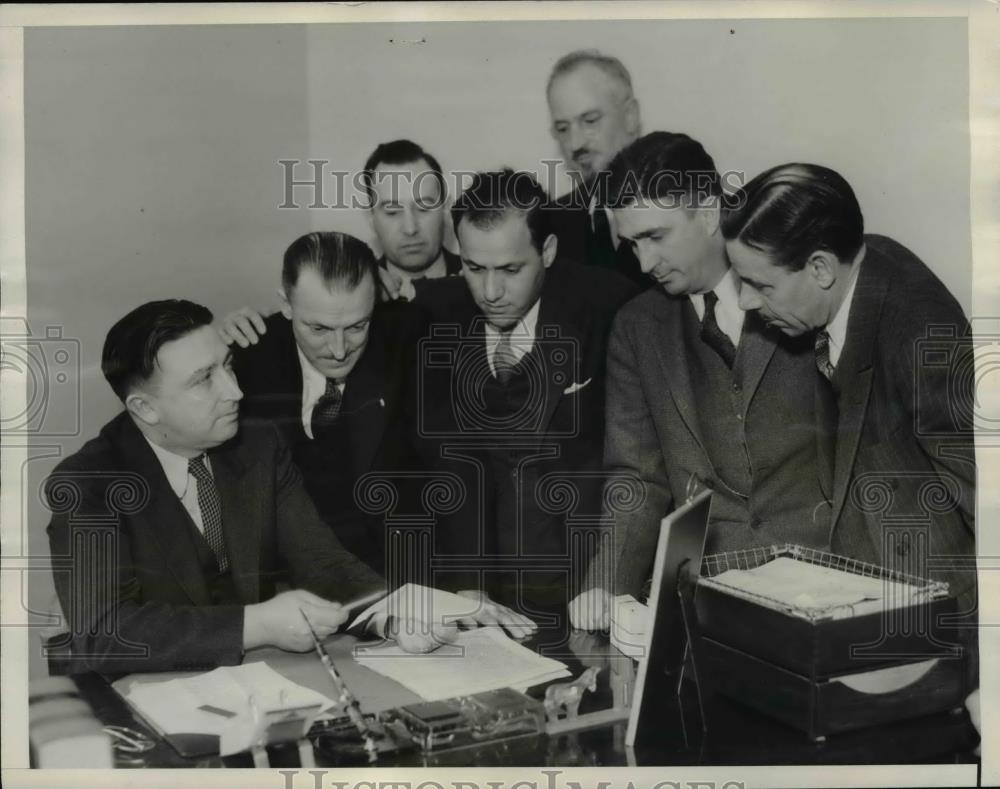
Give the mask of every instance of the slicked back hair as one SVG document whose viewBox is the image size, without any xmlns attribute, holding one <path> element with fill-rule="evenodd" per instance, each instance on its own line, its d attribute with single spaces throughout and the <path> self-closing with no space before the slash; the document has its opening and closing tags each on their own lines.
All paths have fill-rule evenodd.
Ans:
<svg viewBox="0 0 1000 789">
<path fill-rule="evenodd" d="M 722 214 L 721 230 L 726 240 L 736 240 L 767 255 L 778 265 L 794 271 L 801 270 L 815 251 L 827 251 L 843 262 L 848 262 L 856 256 L 863 243 L 864 225 L 863 216 L 855 194 L 846 180 L 832 169 L 813 164 L 791 163 L 772 168 L 757 176 L 732 197 L 730 208 Z"/>
<path fill-rule="evenodd" d="M 443 202 L 447 193 L 443 172 L 438 160 L 413 141 L 406 139 L 400 139 L 379 144 L 366 161 L 362 175 L 362 182 L 369 200 L 369 207 L 375 207 L 376 195 L 374 188 L 376 168 L 380 165 L 393 165 L 398 166 L 416 163 L 422 160 L 426 162 L 431 172 L 435 173 L 440 189 L 440 198 Z"/>
<path fill-rule="evenodd" d="M 118 398 L 124 402 L 135 387 L 149 380 L 155 370 L 158 353 L 164 345 L 212 323 L 213 315 L 206 307 L 184 300 L 174 299 L 148 302 L 134 309 L 114 324 L 106 336 L 102 352 L 102 373 Z"/>
<path fill-rule="evenodd" d="M 375 256 L 366 243 L 346 233 L 330 231 L 309 233 L 298 238 L 289 246 L 284 254 L 282 272 L 282 284 L 287 295 L 294 288 L 303 269 L 307 267 L 314 269 L 328 286 L 338 286 L 346 290 L 354 290 L 367 275 L 372 277 L 377 288 L 379 281 Z"/>
</svg>

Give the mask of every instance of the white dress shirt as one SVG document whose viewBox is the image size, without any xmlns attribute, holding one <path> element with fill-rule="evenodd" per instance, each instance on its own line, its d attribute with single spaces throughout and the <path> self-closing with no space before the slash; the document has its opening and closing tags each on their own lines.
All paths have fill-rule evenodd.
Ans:
<svg viewBox="0 0 1000 789">
<path fill-rule="evenodd" d="M 735 272 L 730 268 L 713 290 L 718 299 L 715 308 L 715 317 L 720 328 L 732 342 L 734 347 L 738 347 L 745 315 L 738 302 L 739 296 Z M 704 294 L 690 294 L 689 297 L 695 309 L 699 322 L 704 320 L 705 306 Z"/>
<path fill-rule="evenodd" d="M 533 348 L 540 302 L 540 298 L 528 312 L 510 331 L 511 349 L 517 363 Z M 486 350 L 491 372 L 495 375 L 494 357 L 497 345 L 501 337 L 501 332 L 487 322 L 485 326 L 486 344 Z"/>
<path fill-rule="evenodd" d="M 176 454 L 153 443 L 147 438 L 147 442 L 152 449 L 163 469 L 170 487 L 180 500 L 185 509 L 191 517 L 199 531 L 204 535 L 204 527 L 197 495 L 197 479 L 189 473 L 189 459 Z M 206 454 L 204 459 L 207 470 L 212 474 L 211 463 Z"/>
<path fill-rule="evenodd" d="M 834 317 L 825 328 L 829 337 L 829 355 L 830 363 L 835 369 L 846 341 L 849 316 L 859 272 L 864 254 L 865 248 L 863 247 L 853 265 L 851 274 L 852 278 L 844 297 Z"/>
<path fill-rule="evenodd" d="M 302 372 L 303 381 L 302 410 L 301 416 L 304 430 L 308 438 L 313 439 L 311 423 L 313 409 L 320 398 L 325 394 L 327 378 L 312 365 L 297 344 L 296 348 Z M 342 395 L 346 385 L 342 382 L 337 385 Z"/>
</svg>

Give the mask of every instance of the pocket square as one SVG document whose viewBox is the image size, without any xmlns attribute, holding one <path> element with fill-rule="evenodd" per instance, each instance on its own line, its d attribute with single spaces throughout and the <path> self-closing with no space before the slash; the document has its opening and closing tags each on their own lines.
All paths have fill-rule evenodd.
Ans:
<svg viewBox="0 0 1000 789">
<path fill-rule="evenodd" d="M 574 383 L 570 386 L 565 389 L 563 393 L 565 395 L 569 395 L 574 393 L 582 389 L 588 385 L 593 379 L 589 378 L 581 383 Z"/>
</svg>

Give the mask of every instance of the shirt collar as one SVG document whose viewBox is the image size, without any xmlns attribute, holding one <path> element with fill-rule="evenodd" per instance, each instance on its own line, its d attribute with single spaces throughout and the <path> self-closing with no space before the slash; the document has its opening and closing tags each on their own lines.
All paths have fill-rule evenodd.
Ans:
<svg viewBox="0 0 1000 789">
<path fill-rule="evenodd" d="M 739 294 L 736 275 L 733 269 L 729 268 L 722 278 L 712 290 L 718 298 L 716 309 L 716 320 L 722 330 L 734 344 L 738 346 L 745 314 L 739 306 Z M 689 297 L 700 321 L 704 319 L 705 309 L 704 294 L 690 294 Z"/>
<path fill-rule="evenodd" d="M 320 395 L 325 392 L 327 378 L 319 371 L 315 368 L 302 351 L 301 347 L 296 343 L 296 349 L 302 372 L 303 378 L 303 384 L 305 392 L 319 391 Z"/>
<path fill-rule="evenodd" d="M 188 465 L 189 459 L 176 454 L 154 443 L 144 436 L 145 439 L 153 451 L 163 469 L 169 485 L 179 499 L 186 495 L 189 479 Z"/>
<path fill-rule="evenodd" d="M 830 338 L 831 354 L 831 362 L 835 365 L 841 351 L 845 344 L 851 305 L 855 291 L 859 273 L 865 252 L 864 246 L 852 265 L 851 280 L 836 313 L 825 329 Z"/>
</svg>

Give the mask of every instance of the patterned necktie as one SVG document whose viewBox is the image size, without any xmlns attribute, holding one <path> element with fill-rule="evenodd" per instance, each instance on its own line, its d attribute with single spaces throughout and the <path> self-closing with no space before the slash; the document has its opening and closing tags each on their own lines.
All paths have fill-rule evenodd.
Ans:
<svg viewBox="0 0 1000 789">
<path fill-rule="evenodd" d="M 197 497 L 202 519 L 204 535 L 215 556 L 219 570 L 224 572 L 229 568 L 222 528 L 222 514 L 220 497 L 213 478 L 206 466 L 204 454 L 189 460 L 188 470 L 197 482 Z"/>
<path fill-rule="evenodd" d="M 727 367 L 731 369 L 734 363 L 736 352 L 735 346 L 727 335 L 720 328 L 715 315 L 715 306 L 719 298 L 713 290 L 704 294 L 704 303 L 705 309 L 702 322 L 701 339 L 721 357 Z"/>
<path fill-rule="evenodd" d="M 311 419 L 311 427 L 314 439 L 318 440 L 325 436 L 336 423 L 341 408 L 343 396 L 336 381 L 332 379 L 327 379 L 324 393 L 317 401 L 313 409 Z"/>
<path fill-rule="evenodd" d="M 493 364 L 496 377 L 501 384 L 506 385 L 513 376 L 517 362 L 511 342 L 512 329 L 500 332 L 500 337 L 494 349 Z"/>
<path fill-rule="evenodd" d="M 816 334 L 815 341 L 815 348 L 816 366 L 819 371 L 827 380 L 832 382 L 835 371 L 835 366 L 831 363 L 830 354 L 830 336 L 826 330 L 821 330 Z"/>
</svg>

